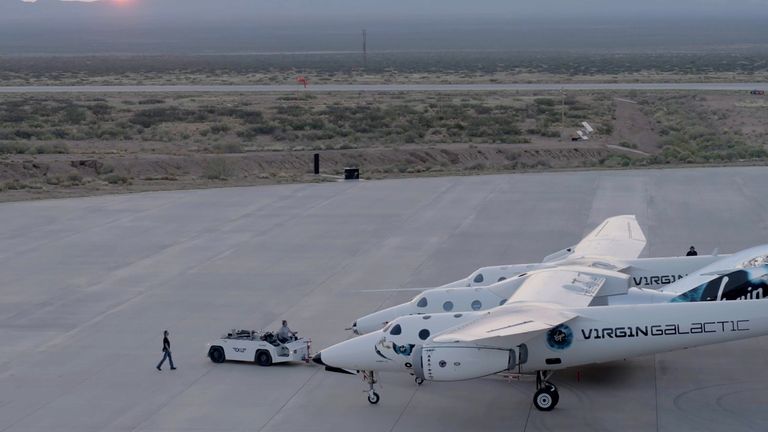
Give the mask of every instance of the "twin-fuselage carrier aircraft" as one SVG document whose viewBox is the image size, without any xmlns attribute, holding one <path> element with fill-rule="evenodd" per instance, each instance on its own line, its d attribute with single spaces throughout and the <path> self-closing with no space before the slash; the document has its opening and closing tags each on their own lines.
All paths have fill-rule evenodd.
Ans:
<svg viewBox="0 0 768 432">
<path fill-rule="evenodd" d="M 466 278 L 438 288 L 424 290 L 410 302 L 379 311 L 356 320 L 352 330 L 359 336 L 324 349 L 313 360 L 334 372 L 361 373 L 368 384 L 368 401 L 374 405 L 381 398 L 374 388 L 379 371 L 397 371 L 412 374 L 419 385 L 425 381 L 460 381 L 501 373 L 536 374 L 536 391 L 532 401 L 538 410 L 551 411 L 559 401 L 558 389 L 549 380 L 553 372 L 559 369 L 760 336 L 768 334 L 768 314 L 763 303 L 747 301 L 719 301 L 762 299 L 768 291 L 768 245 L 751 248 L 734 254 L 681 257 L 638 258 L 647 243 L 635 216 L 626 215 L 608 218 L 576 245 L 546 257 L 541 263 L 481 268 Z"/>
</svg>

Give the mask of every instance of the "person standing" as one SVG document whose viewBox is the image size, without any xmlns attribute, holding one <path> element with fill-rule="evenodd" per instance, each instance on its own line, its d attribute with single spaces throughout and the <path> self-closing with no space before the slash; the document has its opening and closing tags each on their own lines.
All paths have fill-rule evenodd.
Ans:
<svg viewBox="0 0 768 432">
<path fill-rule="evenodd" d="M 176 370 L 172 357 L 170 346 L 169 334 L 168 330 L 164 330 L 163 345 L 162 350 L 164 354 L 162 359 L 156 367 L 158 371 L 162 371 L 161 367 L 167 358 L 172 370 Z"/>
<path fill-rule="evenodd" d="M 687 256 L 697 256 L 698 254 L 694 246 L 691 246 L 689 249 L 689 250 L 686 255 Z"/>
</svg>

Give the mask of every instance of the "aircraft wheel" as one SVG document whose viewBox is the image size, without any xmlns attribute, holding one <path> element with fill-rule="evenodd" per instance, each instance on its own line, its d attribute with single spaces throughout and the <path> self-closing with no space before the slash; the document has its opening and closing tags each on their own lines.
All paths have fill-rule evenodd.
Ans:
<svg viewBox="0 0 768 432">
<path fill-rule="evenodd" d="M 209 357 L 213 363 L 223 363 L 225 360 L 225 355 L 224 351 L 221 347 L 217 346 L 215 346 L 210 348 L 209 353 Z"/>
<path fill-rule="evenodd" d="M 420 386 L 424 383 L 424 378 L 416 377 L 415 379 L 415 383 Z"/>
<path fill-rule="evenodd" d="M 549 387 L 544 387 L 536 392 L 533 399 L 534 405 L 538 410 L 543 411 L 550 411 L 555 408 L 559 400 L 559 396 L 557 391 L 552 391 Z"/>
<path fill-rule="evenodd" d="M 273 365 L 272 364 L 272 358 L 268 351 L 259 351 L 256 355 L 256 363 L 260 365 L 265 367 Z"/>
<path fill-rule="evenodd" d="M 368 395 L 368 401 L 370 404 L 374 404 L 374 405 L 378 403 L 380 399 L 380 397 L 378 393 L 374 391 L 370 391 Z"/>
</svg>

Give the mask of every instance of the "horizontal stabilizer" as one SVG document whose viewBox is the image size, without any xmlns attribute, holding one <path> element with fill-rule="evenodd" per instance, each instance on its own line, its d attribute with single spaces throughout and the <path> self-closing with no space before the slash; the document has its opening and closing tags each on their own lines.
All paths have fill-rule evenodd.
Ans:
<svg viewBox="0 0 768 432">
<path fill-rule="evenodd" d="M 634 215 L 624 215 L 612 217 L 607 219 L 575 246 L 573 257 L 598 256 L 604 256 L 616 259 L 634 259 L 640 256 L 646 245 L 646 238 Z"/>
</svg>

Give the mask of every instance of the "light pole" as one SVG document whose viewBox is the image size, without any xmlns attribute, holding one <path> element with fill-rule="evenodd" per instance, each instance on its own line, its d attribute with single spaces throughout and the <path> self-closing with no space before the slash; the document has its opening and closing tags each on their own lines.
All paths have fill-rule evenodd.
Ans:
<svg viewBox="0 0 768 432">
<path fill-rule="evenodd" d="M 560 140 L 562 141 L 564 140 L 565 132 L 565 101 L 566 95 L 564 89 L 561 88 L 560 93 L 561 91 L 561 131 Z"/>
</svg>

